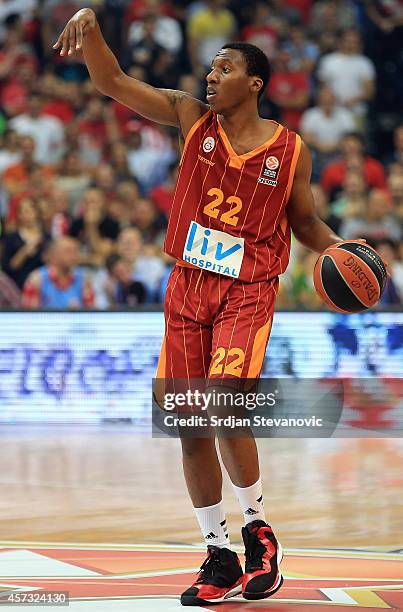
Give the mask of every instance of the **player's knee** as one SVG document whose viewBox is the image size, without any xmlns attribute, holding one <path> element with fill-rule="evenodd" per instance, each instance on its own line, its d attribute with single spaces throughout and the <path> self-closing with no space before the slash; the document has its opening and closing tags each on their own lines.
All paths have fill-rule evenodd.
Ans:
<svg viewBox="0 0 403 612">
<path fill-rule="evenodd" d="M 206 438 L 181 438 L 182 450 L 182 454 L 188 458 L 194 457 L 200 455 L 206 456 L 207 453 L 211 451 L 211 449 L 215 449 L 215 444 L 214 439 Z"/>
</svg>

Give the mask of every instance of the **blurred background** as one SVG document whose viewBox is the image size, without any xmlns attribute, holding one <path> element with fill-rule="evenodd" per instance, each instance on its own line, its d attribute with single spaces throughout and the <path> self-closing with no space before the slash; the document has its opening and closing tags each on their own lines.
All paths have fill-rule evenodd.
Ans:
<svg viewBox="0 0 403 612">
<path fill-rule="evenodd" d="M 212 58 L 224 42 L 241 40 L 259 45 L 270 58 L 274 74 L 261 102 L 261 114 L 299 132 L 313 152 L 312 188 L 318 213 L 342 238 L 365 238 L 389 263 L 390 278 L 380 304 L 372 311 L 350 317 L 326 311 L 313 289 L 312 272 L 317 256 L 294 241 L 289 268 L 282 280 L 263 376 L 323 379 L 339 377 L 347 380 L 343 425 L 354 435 L 379 439 L 259 440 L 271 516 L 286 546 L 382 546 L 402 555 L 403 374 L 403 3 L 398 0 L 85 0 L 0 0 L 0 329 L 0 455 L 3 491 L 0 522 L 7 540 L 61 542 L 198 542 L 199 536 L 182 479 L 179 445 L 176 440 L 150 440 L 151 387 L 164 331 L 162 301 L 173 261 L 162 253 L 163 241 L 174 191 L 180 155 L 177 130 L 152 124 L 94 90 L 80 55 L 63 59 L 51 48 L 69 18 L 84 5 L 94 8 L 106 39 L 126 72 L 159 88 L 179 88 L 205 100 L 205 78 Z M 11 571 L 3 550 L 0 575 L 41 575 L 43 564 L 18 555 Z M 238 507 L 229 497 L 229 519 L 239 522 Z M 348 572 L 343 558 L 342 577 Z"/>
<path fill-rule="evenodd" d="M 182 89 L 204 100 L 207 74 L 212 58 L 225 42 L 238 39 L 256 44 L 268 54 L 274 73 L 261 103 L 261 113 L 299 132 L 311 148 L 313 160 L 312 190 L 319 215 L 344 238 L 366 238 L 389 263 L 390 279 L 376 311 L 348 317 L 326 312 L 313 287 L 312 272 L 317 256 L 294 241 L 290 265 L 281 281 L 277 309 L 290 311 L 276 314 L 263 374 L 269 376 L 320 377 L 373 377 L 380 381 L 377 416 L 368 412 L 368 397 L 362 397 L 356 406 L 359 424 L 374 423 L 381 429 L 394 427 L 393 415 L 402 415 L 402 390 L 386 380 L 403 377 L 403 83 L 403 4 L 387 0 L 206 0 L 202 1 L 164 0 L 3 0 L 0 4 L 0 188 L 1 234 L 0 307 L 9 311 L 1 314 L 0 371 L 1 422 L 124 420 L 149 427 L 151 382 L 156 369 L 164 327 L 161 305 L 173 261 L 163 253 L 163 241 L 174 190 L 180 154 L 177 130 L 151 123 L 94 90 L 81 55 L 63 59 L 51 48 L 69 18 L 81 7 L 91 5 L 96 11 L 103 32 L 125 71 L 157 87 Z"/>
<path fill-rule="evenodd" d="M 125 71 L 157 87 L 181 89 L 205 99 L 205 76 L 213 56 L 226 41 L 241 40 L 257 44 L 268 54 L 274 73 L 261 104 L 261 116 L 275 119 L 302 135 L 313 154 L 313 191 L 319 215 L 344 238 L 365 237 L 390 264 L 391 278 L 378 308 L 402 307 L 403 295 L 403 13 L 402 2 L 386 0 L 208 0 L 191 2 L 182 0 L 3 0 L 0 4 L 0 191 L 1 237 L 0 306 L 7 308 L 86 308 L 107 309 L 128 306 L 161 304 L 173 262 L 161 252 L 180 156 L 177 131 L 153 124 L 94 90 L 81 56 L 63 59 L 51 48 L 68 19 L 83 5 L 95 8 L 103 32 Z M 317 256 L 295 243 L 290 266 L 281 283 L 278 306 L 285 309 L 324 309 L 312 285 L 312 269 Z M 61 293 L 45 290 L 60 270 L 72 280 Z"/>
</svg>

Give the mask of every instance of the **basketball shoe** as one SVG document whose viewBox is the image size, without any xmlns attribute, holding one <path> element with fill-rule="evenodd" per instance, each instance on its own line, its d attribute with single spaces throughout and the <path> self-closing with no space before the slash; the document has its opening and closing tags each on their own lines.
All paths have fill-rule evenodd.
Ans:
<svg viewBox="0 0 403 612">
<path fill-rule="evenodd" d="M 255 600 L 267 598 L 274 594 L 282 585 L 283 579 L 279 567 L 282 557 L 282 551 L 281 546 L 274 535 L 271 527 L 261 520 L 256 520 L 247 524 L 242 530 L 242 535 L 245 546 L 245 572 L 243 578 L 242 591 L 244 599 Z"/>
<path fill-rule="evenodd" d="M 242 590 L 242 578 L 243 572 L 237 554 L 226 548 L 220 548 L 212 545 L 208 545 L 208 555 L 201 567 L 196 580 L 194 584 L 185 591 L 181 596 L 181 604 L 184 606 L 193 606 L 205 604 L 219 603 L 241 592 Z"/>
</svg>

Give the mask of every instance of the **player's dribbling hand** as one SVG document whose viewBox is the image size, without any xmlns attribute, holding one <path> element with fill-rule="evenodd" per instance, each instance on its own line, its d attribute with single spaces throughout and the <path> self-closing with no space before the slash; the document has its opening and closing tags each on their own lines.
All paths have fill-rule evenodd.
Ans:
<svg viewBox="0 0 403 612">
<path fill-rule="evenodd" d="M 96 16 L 93 10 L 89 8 L 85 8 L 80 10 L 70 19 L 53 47 L 55 50 L 61 47 L 60 56 L 71 55 L 77 51 L 81 51 L 84 32 L 89 29 L 93 29 L 96 24 Z"/>
</svg>

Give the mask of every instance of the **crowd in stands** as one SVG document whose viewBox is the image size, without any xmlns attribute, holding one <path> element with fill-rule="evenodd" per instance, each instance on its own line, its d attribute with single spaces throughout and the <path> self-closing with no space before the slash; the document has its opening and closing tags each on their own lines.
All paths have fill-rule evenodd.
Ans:
<svg viewBox="0 0 403 612">
<path fill-rule="evenodd" d="M 173 261 L 163 253 L 163 243 L 181 154 L 176 130 L 151 123 L 94 90 L 81 55 L 62 59 L 51 47 L 75 10 L 88 5 L 96 10 L 104 35 L 126 72 L 157 87 L 181 89 L 205 99 L 205 76 L 215 53 L 227 41 L 240 40 L 259 45 L 268 55 L 274 73 L 261 102 L 261 113 L 299 132 L 312 151 L 313 163 L 312 188 L 318 213 L 343 239 L 365 238 L 388 261 L 390 276 L 381 306 L 403 305 L 403 2 L 386 0 L 99 0 L 4 0 L 0 5 L 0 199 L 1 232 L 0 307 L 105 308 L 161 303 Z M 294 241 L 289 269 L 282 279 L 277 305 L 286 308 L 322 308 L 311 281 L 316 256 Z"/>
</svg>

